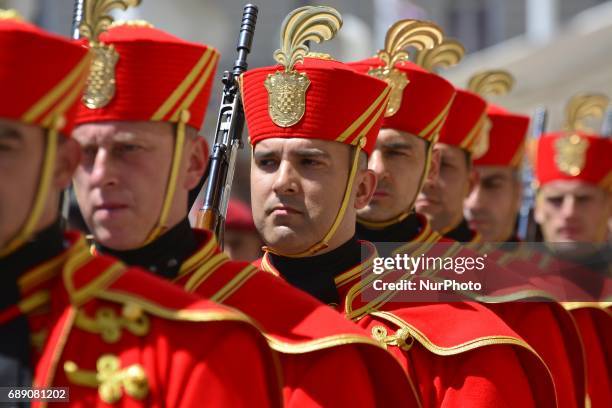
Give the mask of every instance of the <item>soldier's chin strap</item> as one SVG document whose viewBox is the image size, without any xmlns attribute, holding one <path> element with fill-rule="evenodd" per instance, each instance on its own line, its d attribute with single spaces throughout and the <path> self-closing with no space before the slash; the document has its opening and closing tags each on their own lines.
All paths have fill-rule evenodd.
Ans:
<svg viewBox="0 0 612 408">
<path fill-rule="evenodd" d="M 280 256 L 292 258 L 308 257 L 313 255 L 329 246 L 329 241 L 334 235 L 343 219 L 351 197 L 353 184 L 356 176 L 359 165 L 359 155 L 368 140 L 363 136 L 355 147 L 352 163 L 347 182 L 344 194 L 339 211 L 337 214 L 335 219 L 329 230 L 323 238 L 308 249 L 302 252 L 295 254 L 287 254 L 267 246 L 262 247 L 263 252 L 269 252 Z"/>
<path fill-rule="evenodd" d="M 30 239 L 35 232 L 43 212 L 48 196 L 53 176 L 57 152 L 58 134 L 58 130 L 63 124 L 63 117 L 58 117 L 50 128 L 46 129 L 46 143 L 42 166 L 36 193 L 29 215 L 22 227 L 12 239 L 5 247 L 0 249 L 0 257 L 4 257 L 12 253 L 18 249 Z"/>
<path fill-rule="evenodd" d="M 143 243 L 141 247 L 145 246 L 153 241 L 163 234 L 169 227 L 167 224 L 168 218 L 172 205 L 176 189 L 177 181 L 179 173 L 182 155 L 184 148 L 186 133 L 186 125 L 190 118 L 190 112 L 187 110 L 182 110 L 176 128 L 174 151 L 172 159 L 170 171 L 166 187 L 164 199 L 158 220 L 156 224 L 150 232 L 147 238 Z"/>
<path fill-rule="evenodd" d="M 430 170 L 433 147 L 436 142 L 431 142 L 427 148 L 425 162 L 425 167 L 419 181 L 418 187 L 414 196 L 406 210 L 403 211 L 398 215 L 390 219 L 382 221 L 373 221 L 367 220 L 361 217 L 358 217 L 358 223 L 370 229 L 383 229 L 400 222 L 405 219 L 413 212 L 416 200 L 424 185 Z"/>
</svg>

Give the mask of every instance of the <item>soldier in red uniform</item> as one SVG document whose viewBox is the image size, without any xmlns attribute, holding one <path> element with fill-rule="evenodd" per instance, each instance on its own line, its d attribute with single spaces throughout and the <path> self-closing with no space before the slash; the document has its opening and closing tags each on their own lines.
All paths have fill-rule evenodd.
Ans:
<svg viewBox="0 0 612 408">
<path fill-rule="evenodd" d="M 487 116 L 491 124 L 489 135 L 488 149 L 484 155 L 474 160 L 474 169 L 478 175 L 476 185 L 464 203 L 464 213 L 470 227 L 479 232 L 485 242 L 517 242 L 518 238 L 515 232 L 515 226 L 522 198 L 521 166 L 524 158 L 526 133 L 529 126 L 529 117 L 513 113 L 490 103 L 487 108 Z"/>
<path fill-rule="evenodd" d="M 188 191 L 196 186 L 205 169 L 207 150 L 197 131 L 203 120 L 218 55 L 217 51 L 208 46 L 187 42 L 140 21 L 112 26 L 98 38 L 117 52 L 115 92 L 104 105 L 84 103 L 79 109 L 74 136 L 81 145 L 84 157 L 76 172 L 75 189 L 78 202 L 96 243 L 96 251 L 111 254 L 131 265 L 138 265 L 206 298 L 237 308 L 257 321 L 272 347 L 280 352 L 285 404 L 289 406 L 373 406 L 377 404 L 416 405 L 409 381 L 395 360 L 363 331 L 311 297 L 245 262 L 232 262 L 219 248 L 211 231 L 191 230 L 187 217 Z M 308 8 L 311 13 L 321 10 Z"/>
<path fill-rule="evenodd" d="M 127 407 L 281 406 L 275 354 L 268 348 L 265 339 L 246 316 L 236 311 L 200 299 L 141 271 L 129 268 L 112 258 L 92 256 L 84 240 L 78 233 L 61 231 L 58 220 L 58 204 L 62 189 L 66 187 L 79 160 L 79 147 L 69 136 L 74 125 L 74 114 L 89 72 L 92 55 L 81 45 L 43 31 L 21 20 L 15 12 L 0 10 L 0 86 L 4 91 L 0 103 L 0 262 L 2 295 L 0 299 L 0 382 L 3 387 L 68 387 L 70 406 L 85 407 L 120 404 Z M 32 406 L 46 406 L 48 402 L 39 400 Z"/>
<path fill-rule="evenodd" d="M 455 92 L 451 84 L 428 70 L 434 69 L 441 62 L 447 65 L 456 63 L 461 57 L 463 49 L 459 43 L 453 40 L 445 39 L 442 43 L 430 50 L 420 51 L 417 55 L 418 66 L 409 62 L 398 63 L 394 68 L 405 74 L 409 82 L 402 91 L 401 104 L 385 117 L 376 147 L 369 162 L 369 167 L 373 169 L 378 177 L 380 194 L 375 196 L 367 207 L 359 212 L 358 227 L 358 237 L 385 244 L 380 248 L 394 255 L 404 253 L 417 256 L 422 253 L 433 256 L 452 248 L 452 241 L 432 231 L 426 218 L 413 212 L 415 198 L 427 178 L 432 179 L 436 177 L 436 166 L 439 162 L 438 152 L 432 148 Z M 465 319 L 470 322 L 458 330 L 458 334 L 469 334 L 466 330 L 479 319 L 491 313 L 486 311 L 473 316 L 463 316 L 464 308 L 458 303 L 426 305 L 430 309 L 443 309 L 437 315 L 452 315 L 459 321 Z M 521 321 L 532 320 L 525 318 L 538 316 L 540 324 L 555 330 L 550 337 L 554 338 L 559 329 L 556 314 L 560 313 L 568 318 L 560 307 L 555 307 L 552 316 L 546 305 L 536 312 L 523 313 Z M 551 355 L 546 355 L 545 361 L 555 376 L 556 372 L 550 365 L 550 360 L 556 363 L 558 359 L 567 364 L 566 344 L 561 336 L 561 350 Z M 384 63 L 376 58 L 354 63 L 356 68 L 363 72 L 370 72 Z M 559 383 L 570 390 L 558 395 L 559 399 L 571 396 L 568 403 L 575 403 L 573 388 L 565 383 L 567 365 L 562 365 L 563 382 L 555 378 L 555 384 Z M 507 323 L 520 334 L 526 336 L 535 332 L 514 324 L 517 320 L 515 316 L 505 316 L 494 310 Z M 454 257 L 474 257 L 479 255 L 465 248 L 457 247 Z M 504 274 L 509 272 L 495 266 L 493 262 L 488 262 L 486 272 Z M 445 356 L 451 364 L 465 356 L 459 353 L 455 357 Z M 478 353 L 474 354 L 473 368 L 478 366 Z M 433 326 L 445 324 L 434 319 L 429 323 Z M 493 325 L 488 328 L 493 336 L 498 326 Z M 565 334 L 566 320 L 561 326 Z M 469 385 L 461 391 L 467 392 Z M 424 247 L 427 243 L 436 245 Z M 536 335 L 542 335 L 538 328 Z"/>
<path fill-rule="evenodd" d="M 267 245 L 261 264 L 263 268 L 329 304 L 333 304 L 349 318 L 365 328 L 397 357 L 411 377 L 416 380 L 423 406 L 444 406 L 555 405 L 555 395 L 545 367 L 527 344 L 495 315 L 482 306 L 458 302 L 454 305 L 406 303 L 396 298 L 393 291 L 381 293 L 371 302 L 360 296 L 371 285 L 373 260 L 377 257 L 376 248 L 370 243 L 356 239 L 355 230 L 357 211 L 367 206 L 375 190 L 374 171 L 367 168 L 365 156 L 388 154 L 392 150 L 416 156 L 419 148 L 426 151 L 427 142 L 385 131 L 380 150 L 376 138 L 389 102 L 397 99 L 394 87 L 386 88 L 383 82 L 325 55 L 306 55 L 303 63 L 288 64 L 289 59 L 277 58 L 284 66 L 265 67 L 247 72 L 243 77 L 244 105 L 253 153 L 251 180 L 252 203 L 255 222 Z M 442 79 L 417 68 L 408 85 L 428 91 L 431 104 L 407 98 L 415 109 L 427 110 L 427 106 L 435 106 L 438 111 L 422 124 L 423 135 L 433 136 L 440 127 L 454 93 L 452 86 Z M 423 246 L 440 239 L 427 227 L 416 234 Z M 412 206 L 406 200 L 390 218 L 396 217 Z M 423 152 L 422 167 L 414 171 L 423 179 L 427 174 Z M 409 25 L 395 31 L 402 34 L 416 27 Z M 377 60 L 364 71 L 384 65 Z M 409 171 L 403 171 L 400 177 L 415 178 Z M 294 79 L 299 82 L 293 87 L 282 87 Z"/>
<path fill-rule="evenodd" d="M 469 91 L 457 88 L 455 96 L 444 124 L 440 131 L 439 138 L 434 147 L 440 153 L 440 166 L 437 178 L 432 178 L 425 183 L 416 201 L 416 211 L 427 216 L 432 228 L 444 236 L 460 242 L 477 242 L 481 240 L 480 234 L 470 228 L 463 216 L 463 201 L 469 194 L 476 184 L 476 176 L 472 169 L 472 159 L 475 151 L 481 153 L 488 129 L 486 110 L 486 101 L 476 94 Z"/>
<path fill-rule="evenodd" d="M 563 277 L 573 283 L 577 292 L 585 291 L 595 299 L 604 300 L 610 296 L 610 247 L 607 238 L 607 221 L 612 213 L 612 167 L 609 159 L 612 152 L 612 140 L 584 126 L 584 112 L 603 111 L 608 103 L 608 99 L 601 95 L 578 95 L 572 99 L 568 105 L 566 130 L 546 134 L 537 141 L 535 170 L 538 187 L 535 212 L 535 219 L 540 225 L 545 240 L 563 263 L 558 269 Z M 610 311 L 603 302 L 564 302 L 578 325 L 585 351 L 587 372 L 587 388 L 591 406 L 609 406 L 612 402 L 610 377 L 612 372 L 611 349 L 612 339 Z"/>
</svg>

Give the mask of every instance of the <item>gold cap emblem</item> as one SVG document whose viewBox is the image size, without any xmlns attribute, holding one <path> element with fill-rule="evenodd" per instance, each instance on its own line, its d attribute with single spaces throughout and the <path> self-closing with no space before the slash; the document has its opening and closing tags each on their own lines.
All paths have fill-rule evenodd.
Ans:
<svg viewBox="0 0 612 408">
<path fill-rule="evenodd" d="M 415 20 L 402 20 L 397 22 L 388 30 L 385 40 L 385 49 L 378 52 L 377 57 L 385 63 L 385 66 L 371 69 L 368 74 L 379 79 L 383 80 L 388 83 L 391 88 L 389 99 L 385 113 L 385 117 L 393 116 L 400 109 L 404 88 L 408 85 L 409 81 L 405 73 L 395 68 L 396 63 L 409 60 L 409 54 L 406 48 L 413 47 L 418 50 L 430 49 L 441 43 L 443 38 L 442 30 L 436 25 L 430 22 Z"/>
<path fill-rule="evenodd" d="M 589 142 L 576 134 L 570 134 L 572 135 L 565 136 L 555 141 L 555 162 L 560 171 L 571 176 L 576 176 L 580 174 L 584 167 L 586 162 L 586 151 L 588 150 Z"/>
<path fill-rule="evenodd" d="M 576 176 L 580 174 L 586 165 L 586 156 L 589 146 L 589 141 L 579 136 L 576 131 L 592 131 L 593 129 L 586 125 L 585 121 L 590 118 L 601 118 L 609 102 L 609 98 L 602 94 L 590 94 L 584 93 L 576 95 L 570 99 L 566 108 L 566 123 L 565 127 L 569 134 L 555 141 L 555 162 L 559 170 L 564 173 L 571 176 Z"/>
<path fill-rule="evenodd" d="M 273 122 L 280 127 L 289 127 L 298 123 L 304 115 L 306 107 L 305 97 L 310 81 L 305 73 L 301 73 L 293 69 L 296 63 L 302 61 L 305 55 L 309 52 L 309 48 L 306 44 L 307 40 L 319 43 L 333 38 L 342 25 L 342 20 L 338 11 L 333 8 L 325 6 L 305 6 L 292 11 L 283 21 L 280 38 L 282 47 L 274 52 L 274 59 L 284 66 L 284 70 L 268 75 L 264 83 L 268 93 L 268 112 Z"/>
<path fill-rule="evenodd" d="M 90 0 L 85 3 L 84 19 L 79 28 L 80 34 L 87 39 L 94 56 L 82 102 L 90 109 L 95 109 L 104 107 L 111 101 L 115 93 L 115 68 L 119 55 L 112 45 L 103 44 L 99 40 L 99 35 L 108 29 L 114 20 L 107 14 L 113 9 L 118 8 L 125 10 L 131 6 L 136 6 L 140 4 L 140 0 Z"/>
</svg>

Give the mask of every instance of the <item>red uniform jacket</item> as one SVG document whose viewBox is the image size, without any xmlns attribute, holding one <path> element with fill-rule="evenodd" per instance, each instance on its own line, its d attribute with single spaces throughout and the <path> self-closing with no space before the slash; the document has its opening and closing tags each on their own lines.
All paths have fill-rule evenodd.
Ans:
<svg viewBox="0 0 612 408">
<path fill-rule="evenodd" d="M 556 299 L 556 294 L 548 289 L 553 285 L 543 285 L 534 281 L 533 277 L 537 274 L 538 266 L 526 253 L 521 244 L 502 250 L 491 244 L 473 244 L 468 247 L 482 254 L 486 253 L 490 262 L 495 265 L 485 272 L 505 275 L 504 286 L 501 294 L 492 294 L 483 299 L 486 305 L 527 341 L 543 359 L 550 370 L 554 380 L 559 407 L 583 407 L 587 398 L 586 391 L 585 359 L 580 335 L 575 320 Z"/>
<path fill-rule="evenodd" d="M 182 285 L 185 289 L 242 311 L 258 322 L 271 347 L 279 353 L 284 384 L 284 400 L 286 406 L 303 407 L 316 406 L 333 407 L 420 406 L 413 385 L 400 365 L 383 347 L 360 328 L 344 319 L 340 314 L 303 292 L 245 262 L 230 261 L 226 255 L 220 252 L 214 239 L 208 231 L 197 230 L 198 238 L 201 243 L 200 249 L 183 263 L 176 282 Z"/>
<path fill-rule="evenodd" d="M 398 299 L 396 291 L 385 291 L 372 301 L 365 301 L 360 294 L 379 276 L 372 273 L 373 258 L 377 256 L 375 248 L 370 243 L 363 243 L 371 248 L 369 258 L 360 265 L 336 277 L 336 285 L 343 301 L 339 308 L 350 319 L 356 322 L 387 347 L 398 358 L 409 375 L 416 382 L 423 405 L 429 407 L 452 407 L 461 406 L 478 407 L 523 406 L 553 407 L 557 404 L 554 386 L 549 370 L 538 354 L 514 331 L 486 307 L 475 302 L 429 303 L 408 302 Z M 424 252 L 441 236 L 426 227 L 415 242 Z M 279 275 L 264 255 L 261 261 L 261 267 L 275 275 Z"/>
<path fill-rule="evenodd" d="M 566 299 L 591 299 L 591 301 L 580 301 L 562 302 L 561 306 L 569 312 L 570 318 L 563 317 L 567 323 L 566 327 L 572 326 L 577 335 L 564 331 L 564 338 L 569 346 L 569 353 L 572 358 L 572 373 L 580 371 L 581 375 L 573 375 L 578 401 L 588 401 L 587 406 L 612 406 L 612 327 L 610 319 L 610 311 L 591 294 L 578 285 L 575 280 L 583 284 L 598 283 L 601 287 L 602 297 L 611 291 L 611 280 L 588 269 L 537 251 L 521 246 L 517 250 L 503 256 L 499 263 L 523 272 L 538 291 L 545 290 L 556 298 L 562 297 Z M 547 344 L 540 339 L 540 345 L 536 344 L 537 338 L 533 342 L 535 348 L 548 347 L 542 354 L 546 359 L 546 354 L 551 354 L 558 350 L 558 346 L 551 342 Z M 568 270 L 576 272 L 578 276 L 564 275 L 559 271 Z M 533 321 L 532 325 L 541 327 L 546 331 L 543 321 Z M 557 371 L 560 371 L 562 359 L 557 359 Z M 564 315 L 556 311 L 559 319 Z M 554 369 L 553 363 L 550 369 Z"/>
<path fill-rule="evenodd" d="M 563 304 L 573 317 L 578 327 L 584 348 L 586 364 L 587 392 L 587 397 L 591 407 L 607 407 L 612 406 L 612 312 L 599 303 L 577 302 Z"/>
<path fill-rule="evenodd" d="M 80 407 L 107 406 L 140 407 L 241 407 L 281 406 L 280 383 L 276 369 L 277 357 L 268 347 L 265 339 L 246 316 L 237 311 L 202 300 L 143 271 L 127 267 L 112 258 L 91 256 L 84 240 L 78 234 L 68 233 L 65 238 L 71 243 L 67 251 L 22 275 L 19 284 L 23 296 L 19 306 L 30 322 L 34 352 L 34 384 L 41 387 L 69 387 L 70 406 Z M 37 402 L 32 406 L 46 406 L 45 402 Z"/>
</svg>

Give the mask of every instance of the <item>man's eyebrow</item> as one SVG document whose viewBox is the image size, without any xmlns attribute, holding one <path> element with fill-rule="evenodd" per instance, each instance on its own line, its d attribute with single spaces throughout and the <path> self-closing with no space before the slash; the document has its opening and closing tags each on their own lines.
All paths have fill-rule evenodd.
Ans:
<svg viewBox="0 0 612 408">
<path fill-rule="evenodd" d="M 500 174 L 492 174 L 494 175 L 489 175 L 482 178 L 482 179 L 484 182 L 503 181 L 507 179 L 508 178 L 504 175 Z"/>
<path fill-rule="evenodd" d="M 413 145 L 409 143 L 400 141 L 398 142 L 389 142 L 383 143 L 382 142 L 381 147 L 388 149 L 407 149 L 411 150 L 413 149 Z"/>
<path fill-rule="evenodd" d="M 0 138 L 5 139 L 15 140 L 19 141 L 23 139 L 23 135 L 18 130 L 8 127 L 0 127 Z"/>
<path fill-rule="evenodd" d="M 323 150 L 316 148 L 304 148 L 302 149 L 297 149 L 293 150 L 290 154 L 297 157 L 302 158 L 315 158 L 313 157 L 331 159 L 331 155 L 327 152 Z M 258 150 L 253 153 L 254 157 L 258 159 L 265 159 L 274 158 L 279 156 L 278 152 L 274 150 Z"/>
<path fill-rule="evenodd" d="M 301 158 L 318 158 L 331 159 L 331 155 L 327 152 L 323 150 L 316 148 L 305 148 L 301 149 L 297 149 L 291 153 Z"/>
<path fill-rule="evenodd" d="M 123 131 L 119 131 L 114 134 L 112 138 L 114 142 L 118 142 L 122 143 L 129 142 L 133 142 L 139 139 L 136 133 Z"/>
<path fill-rule="evenodd" d="M 254 151 L 253 156 L 258 159 L 267 159 L 275 157 L 277 157 L 277 153 L 275 151 L 271 150 L 256 150 L 258 151 Z"/>
</svg>

